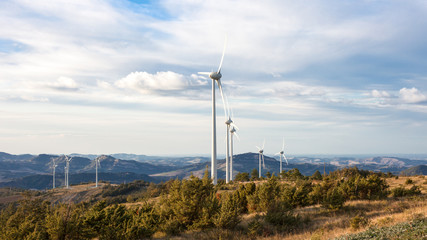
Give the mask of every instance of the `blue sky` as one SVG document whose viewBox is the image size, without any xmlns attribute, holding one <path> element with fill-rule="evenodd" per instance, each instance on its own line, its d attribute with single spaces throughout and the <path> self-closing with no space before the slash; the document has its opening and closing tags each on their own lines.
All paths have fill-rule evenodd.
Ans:
<svg viewBox="0 0 427 240">
<path fill-rule="evenodd" d="M 228 41 L 222 72 L 222 81 L 239 129 L 240 140 L 235 144 L 236 153 L 253 151 L 266 139 L 265 152 L 271 154 L 279 151 L 284 137 L 288 154 L 395 154 L 426 153 L 427 145 L 427 9 L 426 1 L 385 1 L 381 0 L 349 1 L 245 1 L 241 0 L 227 1 L 162 0 L 156 1 L 54 1 L 6 0 L 0 3 L 0 151 L 15 153 L 84 153 L 105 154 L 121 152 L 154 155 L 210 155 L 210 80 L 198 75 L 199 71 L 210 71 L 218 67 L 226 34 Z M 218 94 L 218 153 L 223 155 L 225 128 L 222 105 Z"/>
</svg>

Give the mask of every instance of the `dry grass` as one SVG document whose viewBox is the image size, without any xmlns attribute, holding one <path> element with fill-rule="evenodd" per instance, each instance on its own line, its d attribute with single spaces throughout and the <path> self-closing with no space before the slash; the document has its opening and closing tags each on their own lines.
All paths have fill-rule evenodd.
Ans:
<svg viewBox="0 0 427 240">
<path fill-rule="evenodd" d="M 426 196 L 418 198 L 401 200 L 397 199 L 393 199 L 373 201 L 364 200 L 350 201 L 346 203 L 344 209 L 334 212 L 328 212 L 322 209 L 318 205 L 300 209 L 295 212 L 301 215 L 299 216 L 308 217 L 312 220 L 300 233 L 293 233 L 286 235 L 278 235 L 270 237 L 263 237 L 258 239 L 287 239 L 291 240 L 312 239 L 331 239 L 346 234 L 364 231 L 371 226 L 375 226 L 380 227 L 393 225 L 410 220 L 422 216 L 426 216 L 427 210 Z M 363 215 L 367 220 L 368 224 L 356 230 L 350 226 L 350 220 L 358 215 Z"/>
<path fill-rule="evenodd" d="M 393 178 L 388 178 L 386 179 L 387 183 L 390 187 L 390 189 L 392 189 L 400 186 L 401 185 L 407 188 L 409 188 L 414 185 L 415 185 L 419 186 L 422 192 L 422 194 L 427 194 L 427 184 L 423 184 L 427 181 L 427 178 L 424 176 L 401 176 L 397 179 Z M 413 183 L 408 185 L 404 183 L 409 179 L 410 179 L 414 182 Z"/>
</svg>

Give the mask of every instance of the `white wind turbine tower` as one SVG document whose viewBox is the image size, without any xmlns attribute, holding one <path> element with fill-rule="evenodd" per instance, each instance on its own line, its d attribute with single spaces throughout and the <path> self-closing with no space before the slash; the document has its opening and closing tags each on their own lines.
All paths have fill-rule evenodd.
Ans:
<svg viewBox="0 0 427 240">
<path fill-rule="evenodd" d="M 59 165 L 56 165 L 55 160 L 55 158 L 51 158 L 52 162 L 51 165 L 52 163 L 51 167 L 53 170 L 53 190 L 55 187 L 55 173 L 56 167 Z"/>
<path fill-rule="evenodd" d="M 98 187 L 98 167 L 101 167 L 100 162 L 100 157 L 96 157 L 94 161 L 95 161 L 96 173 L 96 187 Z"/>
<path fill-rule="evenodd" d="M 220 63 L 217 71 L 215 72 L 199 72 L 199 74 L 208 75 L 212 80 L 212 139 L 211 160 L 211 177 L 213 181 L 213 184 L 217 185 L 217 158 L 216 133 L 216 111 L 215 90 L 215 83 L 216 81 L 218 85 L 220 90 L 222 90 L 220 80 L 222 76 L 221 71 L 221 69 L 224 57 L 226 46 L 224 43 L 224 47 Z"/>
<path fill-rule="evenodd" d="M 68 190 L 69 187 L 69 173 L 70 163 L 72 159 L 72 157 L 65 156 L 66 165 L 65 168 L 65 185 Z"/>
<path fill-rule="evenodd" d="M 280 154 L 280 172 L 279 174 L 283 173 L 282 172 L 282 155 L 285 161 L 286 159 L 286 163 L 288 166 L 288 162 L 286 157 L 284 153 L 284 149 L 285 145 L 284 139 L 283 137 L 283 141 L 282 150 L 279 152 L 275 154 L 278 155 Z"/>
<path fill-rule="evenodd" d="M 262 148 L 260 148 L 257 146 L 256 146 L 259 152 L 259 178 L 261 178 L 262 173 L 261 162 L 262 160 L 262 164 L 265 169 L 264 155 L 263 152 L 264 152 L 265 140 L 264 140 Z"/>
</svg>

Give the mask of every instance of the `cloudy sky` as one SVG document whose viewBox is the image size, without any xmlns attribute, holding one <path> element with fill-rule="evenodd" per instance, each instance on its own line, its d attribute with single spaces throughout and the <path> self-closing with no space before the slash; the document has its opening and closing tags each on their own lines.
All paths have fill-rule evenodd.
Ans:
<svg viewBox="0 0 427 240">
<path fill-rule="evenodd" d="M 272 0 L 254 1 L 157 0 L 149 1 L 106 0 L 2 0 L 0 5 L 0 151 L 12 153 L 83 153 L 106 154 L 119 152 L 153 155 L 209 155 L 211 140 L 211 81 L 196 73 L 217 69 L 227 35 L 227 46 L 222 71 L 222 80 L 240 137 L 235 146 L 236 153 L 253 151 L 266 139 L 265 151 L 269 154 L 279 151 L 284 137 L 288 154 L 373 154 L 427 153 L 427 4 L 425 0 L 295 1 Z M 218 94 L 218 153 L 223 155 L 225 128 L 221 99 Z"/>
</svg>

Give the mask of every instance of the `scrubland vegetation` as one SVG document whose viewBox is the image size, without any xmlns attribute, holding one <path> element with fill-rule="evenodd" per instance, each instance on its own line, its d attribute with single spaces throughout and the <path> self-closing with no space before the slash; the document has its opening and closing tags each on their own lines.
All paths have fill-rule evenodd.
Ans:
<svg viewBox="0 0 427 240">
<path fill-rule="evenodd" d="M 23 200 L 3 205 L 0 216 L 0 239 L 143 239 L 147 238 L 162 239 L 330 239 L 337 237 L 341 239 L 368 239 L 373 236 L 383 239 L 422 239 L 427 237 L 427 229 L 425 213 L 427 209 L 425 201 L 427 185 L 424 176 L 412 177 L 397 177 L 390 174 L 376 173 L 350 168 L 333 171 L 325 177 L 318 172 L 309 177 L 303 176 L 296 168 L 277 176 L 267 174 L 265 179 L 258 179 L 258 171 L 238 174 L 234 183 L 213 185 L 207 172 L 202 179 L 192 176 L 188 179 L 174 180 L 159 184 L 151 184 L 141 181 L 115 186 L 107 184 L 88 200 L 52 203 L 49 193 L 25 192 Z"/>
</svg>

